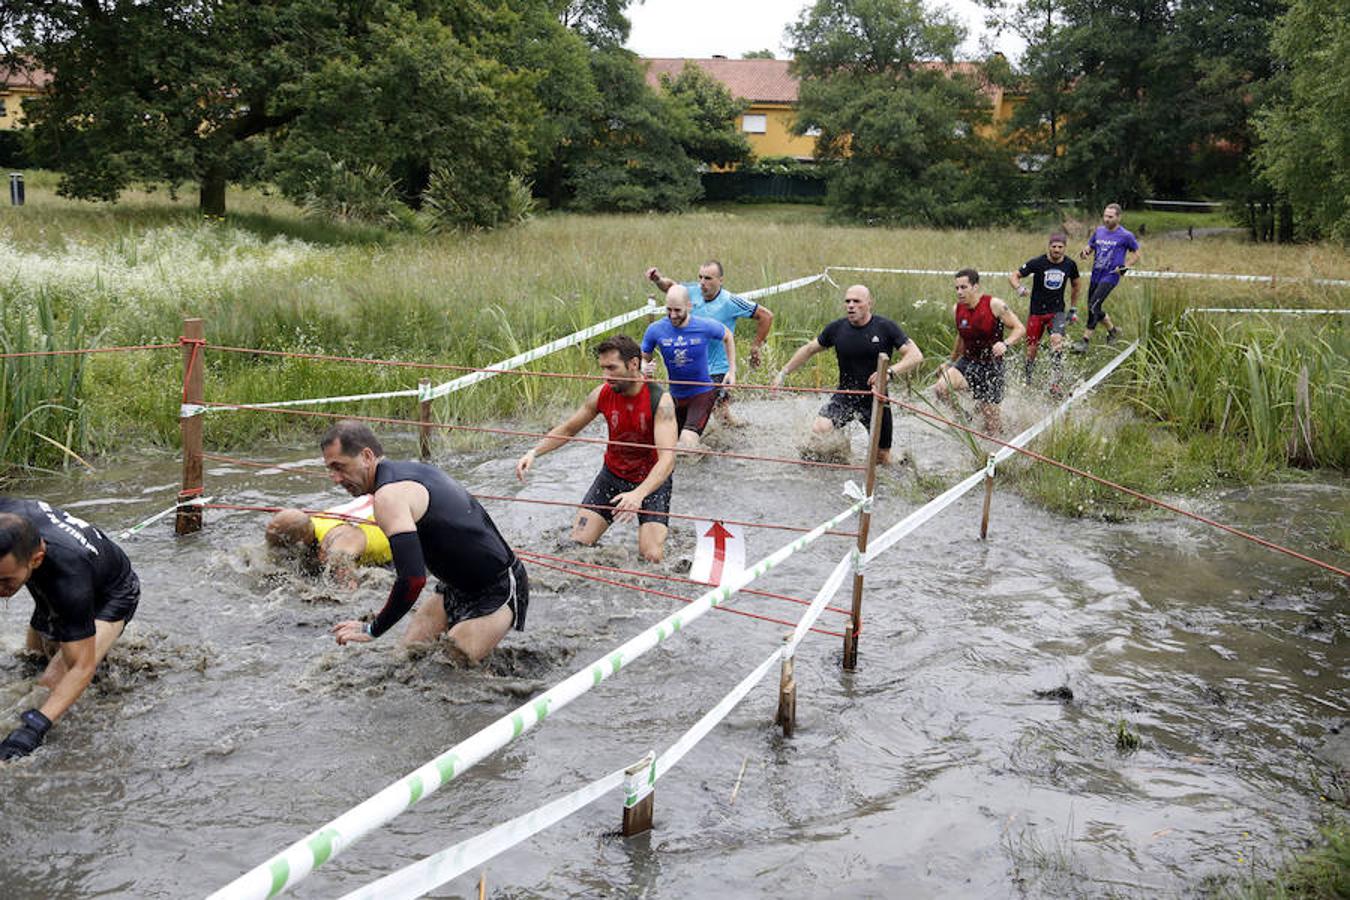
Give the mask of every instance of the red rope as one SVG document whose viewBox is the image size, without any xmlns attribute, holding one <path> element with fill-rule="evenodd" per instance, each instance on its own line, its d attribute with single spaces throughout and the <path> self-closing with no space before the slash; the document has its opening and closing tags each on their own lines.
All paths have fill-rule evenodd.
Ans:
<svg viewBox="0 0 1350 900">
<path fill-rule="evenodd" d="M 632 576 L 645 577 L 704 587 L 714 587 L 718 585 L 663 573 L 624 569 L 576 560 L 533 551 L 516 550 L 518 553 L 533 558 L 569 563 L 576 566 Z M 747 594 L 785 601 L 804 606 L 810 606 L 812 602 L 791 596 L 745 587 L 737 593 Z M 826 605 L 823 609 L 844 616 L 851 616 L 851 611 Z"/>
<path fill-rule="evenodd" d="M 591 437 L 552 435 L 548 433 L 470 426 L 447 423 L 430 423 L 414 420 L 303 410 L 211 402 L 206 402 L 206 406 L 213 408 L 232 409 L 330 419 L 345 419 L 383 424 L 412 425 L 424 427 L 521 437 L 550 438 L 557 440 L 648 449 L 655 448 L 654 444 L 619 441 Z M 677 452 L 708 456 L 853 471 L 866 471 L 866 466 L 776 457 L 760 456 L 699 448 Z"/>
<path fill-rule="evenodd" d="M 191 347 L 184 370 L 182 394 L 182 402 L 186 404 L 189 385 L 195 365 L 202 354 L 202 350 L 206 343 L 205 339 L 180 336 L 180 345 Z"/>
<path fill-rule="evenodd" d="M 8 353 L 0 353 L 0 358 L 16 358 L 46 356 L 75 355 L 166 349 L 177 348 L 181 344 L 175 343 L 171 344 L 160 344 L 98 348 L 40 351 L 32 351 Z"/>
<path fill-rule="evenodd" d="M 1346 578 L 1350 578 L 1350 572 L 1325 562 L 1207 517 L 1180 508 L 1176 506 L 1025 448 L 1015 446 L 1001 439 L 907 403 L 874 393 L 885 401 L 918 415 L 939 422 L 995 444 L 1006 447 L 1032 459 L 1043 462 L 1160 508 L 1202 523 Z"/>
<path fill-rule="evenodd" d="M 687 604 L 692 603 L 692 599 L 676 594 L 609 579 L 545 562 L 534 558 L 531 564 L 588 580 L 634 591 L 677 600 Z M 749 612 L 731 607 L 718 606 L 714 609 L 789 627 L 795 627 L 797 623 Z M 843 633 L 831 631 L 813 626 L 810 631 L 839 638 L 844 637 Z"/>
</svg>

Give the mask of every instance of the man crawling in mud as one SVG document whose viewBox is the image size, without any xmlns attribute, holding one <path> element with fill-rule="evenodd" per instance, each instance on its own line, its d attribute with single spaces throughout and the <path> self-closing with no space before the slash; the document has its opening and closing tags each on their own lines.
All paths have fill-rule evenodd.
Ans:
<svg viewBox="0 0 1350 900">
<path fill-rule="evenodd" d="M 30 754 L 40 746 L 54 722 L 60 719 L 90 685 L 95 671 L 134 614 L 141 594 L 139 581 L 125 553 L 98 528 L 42 501 L 0 497 L 0 597 L 11 597 L 26 585 L 35 605 L 27 635 L 27 647 L 50 659 L 37 684 L 50 692 L 41 706 L 21 713 L 20 724 L 0 744 L 0 760 L 12 760 Z"/>
<path fill-rule="evenodd" d="M 331 479 L 354 496 L 372 493 L 374 521 L 389 539 L 396 578 L 385 605 L 370 623 L 350 619 L 334 625 L 333 632 L 339 645 L 369 642 L 391 628 L 414 607 L 430 573 L 438 580 L 435 600 L 420 604 L 404 636 L 404 643 L 429 642 L 445 631 L 453 648 L 471 663 L 484 659 L 512 627 L 523 631 L 529 596 L 528 574 L 483 507 L 456 481 L 434 466 L 419 462 L 385 460 L 383 447 L 366 424 L 346 419 L 333 425 L 319 443 Z"/>
<path fill-rule="evenodd" d="M 274 549 L 301 556 L 306 569 L 326 567 L 338 582 L 351 587 L 357 586 L 354 566 L 383 566 L 389 564 L 392 558 L 388 538 L 376 525 L 373 515 L 373 496 L 364 495 L 323 512 L 312 514 L 296 508 L 280 509 L 268 522 L 265 533 L 267 544 Z"/>
</svg>

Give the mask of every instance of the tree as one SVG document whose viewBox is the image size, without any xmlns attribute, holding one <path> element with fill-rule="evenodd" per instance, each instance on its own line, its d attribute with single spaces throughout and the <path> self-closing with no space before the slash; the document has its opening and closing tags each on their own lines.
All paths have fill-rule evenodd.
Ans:
<svg viewBox="0 0 1350 900">
<path fill-rule="evenodd" d="M 695 165 L 681 146 L 672 123 L 675 117 L 667 103 L 646 85 L 644 74 L 635 56 L 627 51 L 618 49 L 592 53 L 591 65 L 595 83 L 602 102 L 590 124 L 587 136 L 568 147 L 566 185 L 576 208 L 584 210 L 640 211 L 649 209 L 667 211 L 683 209 L 702 192 Z"/>
<path fill-rule="evenodd" d="M 724 167 L 747 160 L 751 154 L 751 148 L 747 138 L 735 128 L 735 120 L 745 109 L 747 104 L 734 98 L 723 84 L 692 62 L 688 62 L 677 76 L 661 75 L 661 83 L 670 121 L 677 140 L 690 157 L 702 163 Z"/>
<path fill-rule="evenodd" d="M 776 59 L 775 53 L 769 49 L 762 49 L 760 50 L 750 51 L 742 54 L 742 59 L 765 59 L 772 60 Z"/>
<path fill-rule="evenodd" d="M 1010 187 L 1014 174 L 1008 154 L 980 134 L 990 118 L 989 102 L 979 93 L 974 66 L 965 71 L 953 68 L 954 52 L 965 32 L 948 13 L 927 11 L 920 0 L 817 0 L 789 30 L 795 56 L 794 70 L 802 77 L 797 129 L 818 128 L 817 157 L 838 162 L 830 178 L 828 202 L 842 216 L 869 221 L 955 225 L 1006 219 L 1018 198 Z"/>
<path fill-rule="evenodd" d="M 490 220 L 511 178 L 526 166 L 536 123 L 543 119 L 534 89 L 546 73 L 523 68 L 507 52 L 530 11 L 542 11 L 555 30 L 562 31 L 543 0 L 369 0 L 361 4 L 334 4 L 317 0 L 245 0 L 76 3 L 57 0 L 11 0 L 11 23 L 19 42 L 54 78 L 51 91 L 28 108 L 39 152 L 62 170 L 61 193 L 80 198 L 111 199 L 133 182 L 199 182 L 201 209 L 208 214 L 224 214 L 226 185 L 270 175 L 296 198 L 336 170 L 381 173 L 415 204 L 434 167 L 444 164 L 464 174 L 440 179 L 483 199 L 478 217 Z"/>
<path fill-rule="evenodd" d="M 1341 0 L 1294 0 L 1275 28 L 1273 47 L 1280 61 L 1287 67 L 1289 94 L 1287 102 L 1268 104 L 1259 115 L 1256 127 L 1264 143 L 1257 150 L 1258 161 L 1263 177 L 1287 195 L 1294 209 L 1296 226 L 1304 236 L 1322 235 L 1350 244 L 1350 29 Z"/>
</svg>

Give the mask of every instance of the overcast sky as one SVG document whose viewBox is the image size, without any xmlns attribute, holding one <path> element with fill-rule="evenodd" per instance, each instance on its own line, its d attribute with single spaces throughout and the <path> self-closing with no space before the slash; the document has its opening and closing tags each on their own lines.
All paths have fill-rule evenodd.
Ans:
<svg viewBox="0 0 1350 900">
<path fill-rule="evenodd" d="M 627 47 L 643 57 L 709 57 L 717 54 L 739 59 L 747 51 L 771 49 L 780 60 L 788 55 L 783 45 L 785 27 L 797 19 L 810 0 L 634 0 L 626 12 L 633 25 Z M 965 22 L 970 36 L 958 54 L 968 59 L 980 56 L 979 38 L 987 33 L 983 26 L 984 13 L 974 0 L 947 0 L 943 3 L 930 0 L 929 7 L 945 6 Z M 1019 40 L 1005 36 L 993 45 L 1015 62 L 1023 47 Z"/>
</svg>

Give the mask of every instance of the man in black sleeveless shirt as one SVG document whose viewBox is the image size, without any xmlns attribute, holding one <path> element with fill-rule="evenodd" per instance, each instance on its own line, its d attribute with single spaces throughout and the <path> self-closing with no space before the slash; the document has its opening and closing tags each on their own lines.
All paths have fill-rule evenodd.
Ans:
<svg viewBox="0 0 1350 900">
<path fill-rule="evenodd" d="M 351 620 L 338 623 L 332 630 L 339 644 L 367 642 L 384 633 L 412 609 L 430 573 L 438 579 L 439 602 L 420 604 L 405 634 L 404 643 L 427 642 L 446 631 L 454 647 L 473 663 L 485 658 L 510 629 L 524 630 L 529 591 L 527 572 L 480 504 L 456 481 L 437 468 L 420 462 L 386 460 L 378 439 L 365 424 L 347 419 L 332 426 L 319 443 L 331 478 L 354 496 L 373 493 L 375 522 L 389 538 L 397 578 L 384 607 L 371 623 Z"/>
<path fill-rule="evenodd" d="M 0 761 L 21 757 L 38 748 L 50 728 L 88 688 L 95 671 L 136 610 L 141 589 L 125 553 L 94 525 L 41 501 L 0 497 L 0 597 L 9 598 L 26 585 L 35 603 L 27 638 L 28 649 L 47 655 L 50 661 L 37 683 L 51 692 L 39 708 L 29 709 L 20 715 L 21 725 L 0 742 Z"/>
</svg>

